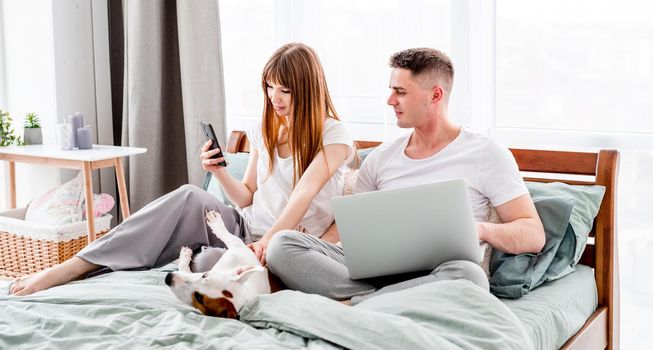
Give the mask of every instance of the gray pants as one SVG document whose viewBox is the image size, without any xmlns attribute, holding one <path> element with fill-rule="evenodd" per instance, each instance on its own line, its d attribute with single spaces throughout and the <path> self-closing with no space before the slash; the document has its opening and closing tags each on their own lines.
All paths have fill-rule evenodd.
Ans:
<svg viewBox="0 0 653 350">
<path fill-rule="evenodd" d="M 205 221 L 205 210 L 212 210 L 220 213 L 228 231 L 248 243 L 252 241 L 244 220 L 236 210 L 223 204 L 219 200 L 200 188 L 190 185 L 185 185 L 153 201 L 99 239 L 93 242 L 79 252 L 76 256 L 97 265 L 104 266 L 113 271 L 140 269 L 159 267 L 177 259 L 181 248 L 186 246 L 198 253 L 194 258 L 192 270 L 197 272 L 209 270 L 219 259 L 225 251 L 224 245 L 210 230 Z"/>
<path fill-rule="evenodd" d="M 303 233 L 292 231 L 281 231 L 276 234 L 269 243 L 266 254 L 266 258 L 269 269 L 283 281 L 289 288 L 309 293 L 314 293 L 338 300 L 351 299 L 353 305 L 367 298 L 384 293 L 401 290 L 427 283 L 444 280 L 467 279 L 484 289 L 489 291 L 489 286 L 487 277 L 480 266 L 472 262 L 460 260 L 446 262 L 436 267 L 433 271 L 361 280 L 350 280 L 342 248 L 333 244 Z"/>
</svg>

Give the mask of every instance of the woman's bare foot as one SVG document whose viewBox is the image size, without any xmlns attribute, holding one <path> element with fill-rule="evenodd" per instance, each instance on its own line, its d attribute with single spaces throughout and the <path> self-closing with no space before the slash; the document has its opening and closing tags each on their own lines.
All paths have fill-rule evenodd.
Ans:
<svg viewBox="0 0 653 350">
<path fill-rule="evenodd" d="M 90 272 L 100 267 L 100 266 L 90 263 L 78 257 L 74 257 L 61 264 L 52 267 L 40 272 L 30 275 L 21 277 L 15 281 L 10 290 L 10 294 L 18 296 L 24 296 L 78 279 Z"/>
<path fill-rule="evenodd" d="M 346 300 L 344 300 L 338 301 L 341 303 L 347 306 L 352 306 L 352 303 L 350 299 Z"/>
</svg>

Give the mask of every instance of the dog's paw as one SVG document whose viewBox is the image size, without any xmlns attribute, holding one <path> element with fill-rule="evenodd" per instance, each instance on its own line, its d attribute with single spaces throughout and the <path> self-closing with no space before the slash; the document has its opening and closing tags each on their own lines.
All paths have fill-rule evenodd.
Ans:
<svg viewBox="0 0 653 350">
<path fill-rule="evenodd" d="M 181 259 L 190 261 L 192 257 L 193 251 L 188 247 L 182 247 L 180 251 L 179 259 L 180 258 Z"/>
<path fill-rule="evenodd" d="M 180 251 L 180 253 L 178 263 L 178 270 L 181 272 L 186 272 L 190 273 L 191 272 L 190 268 L 190 264 L 192 260 L 193 251 L 190 248 L 186 247 L 182 247 Z"/>
<path fill-rule="evenodd" d="M 205 218 L 206 222 L 209 226 L 214 222 L 217 220 L 222 221 L 221 216 L 221 214 L 215 211 L 211 210 L 207 210 L 205 213 Z"/>
<path fill-rule="evenodd" d="M 220 213 L 213 211 L 207 211 L 205 216 L 207 225 L 210 227 L 214 234 L 218 235 L 221 233 L 228 233 L 223 220 Z"/>
</svg>

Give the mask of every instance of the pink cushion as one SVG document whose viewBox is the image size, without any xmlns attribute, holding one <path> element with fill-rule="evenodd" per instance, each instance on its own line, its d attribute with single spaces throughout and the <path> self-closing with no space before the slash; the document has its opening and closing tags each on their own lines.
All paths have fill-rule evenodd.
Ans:
<svg viewBox="0 0 653 350">
<path fill-rule="evenodd" d="M 99 217 L 108 212 L 112 209 L 115 203 L 114 198 L 108 194 L 103 193 L 99 194 L 93 194 L 93 205 L 94 217 Z M 83 219 L 86 220 L 86 208 L 85 203 L 82 207 L 83 215 Z"/>
</svg>

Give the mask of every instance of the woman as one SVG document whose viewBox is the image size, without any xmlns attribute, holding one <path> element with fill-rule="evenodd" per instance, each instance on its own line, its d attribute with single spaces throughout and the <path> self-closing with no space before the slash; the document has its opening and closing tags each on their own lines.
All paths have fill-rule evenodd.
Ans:
<svg viewBox="0 0 653 350">
<path fill-rule="evenodd" d="M 329 199 L 341 193 L 344 181 L 344 166 L 353 156 L 353 141 L 338 118 L 329 95 L 322 67 L 314 50 L 303 44 L 292 43 L 283 46 L 274 53 L 264 68 L 261 82 L 265 97 L 262 124 L 247 132 L 251 147 L 249 161 L 243 180 L 239 182 L 229 175 L 225 168 L 218 165 L 224 158 L 209 159 L 220 150 L 209 151 L 210 140 L 202 148 L 201 159 L 203 168 L 213 174 L 231 201 L 241 208 L 242 212 L 224 205 L 211 195 L 197 187 L 186 185 L 150 203 L 104 236 L 86 247 L 68 261 L 28 277 L 17 280 L 11 288 L 11 294 L 26 295 L 80 278 L 103 268 L 113 270 L 141 269 L 161 266 L 176 259 L 182 246 L 187 246 L 196 251 L 202 250 L 195 258 L 194 271 L 206 271 L 220 258 L 223 245 L 210 231 L 204 221 L 205 210 L 219 211 L 227 229 L 247 243 L 264 265 L 266 248 L 271 237 L 281 230 L 297 230 L 320 237 L 333 220 Z"/>
</svg>

